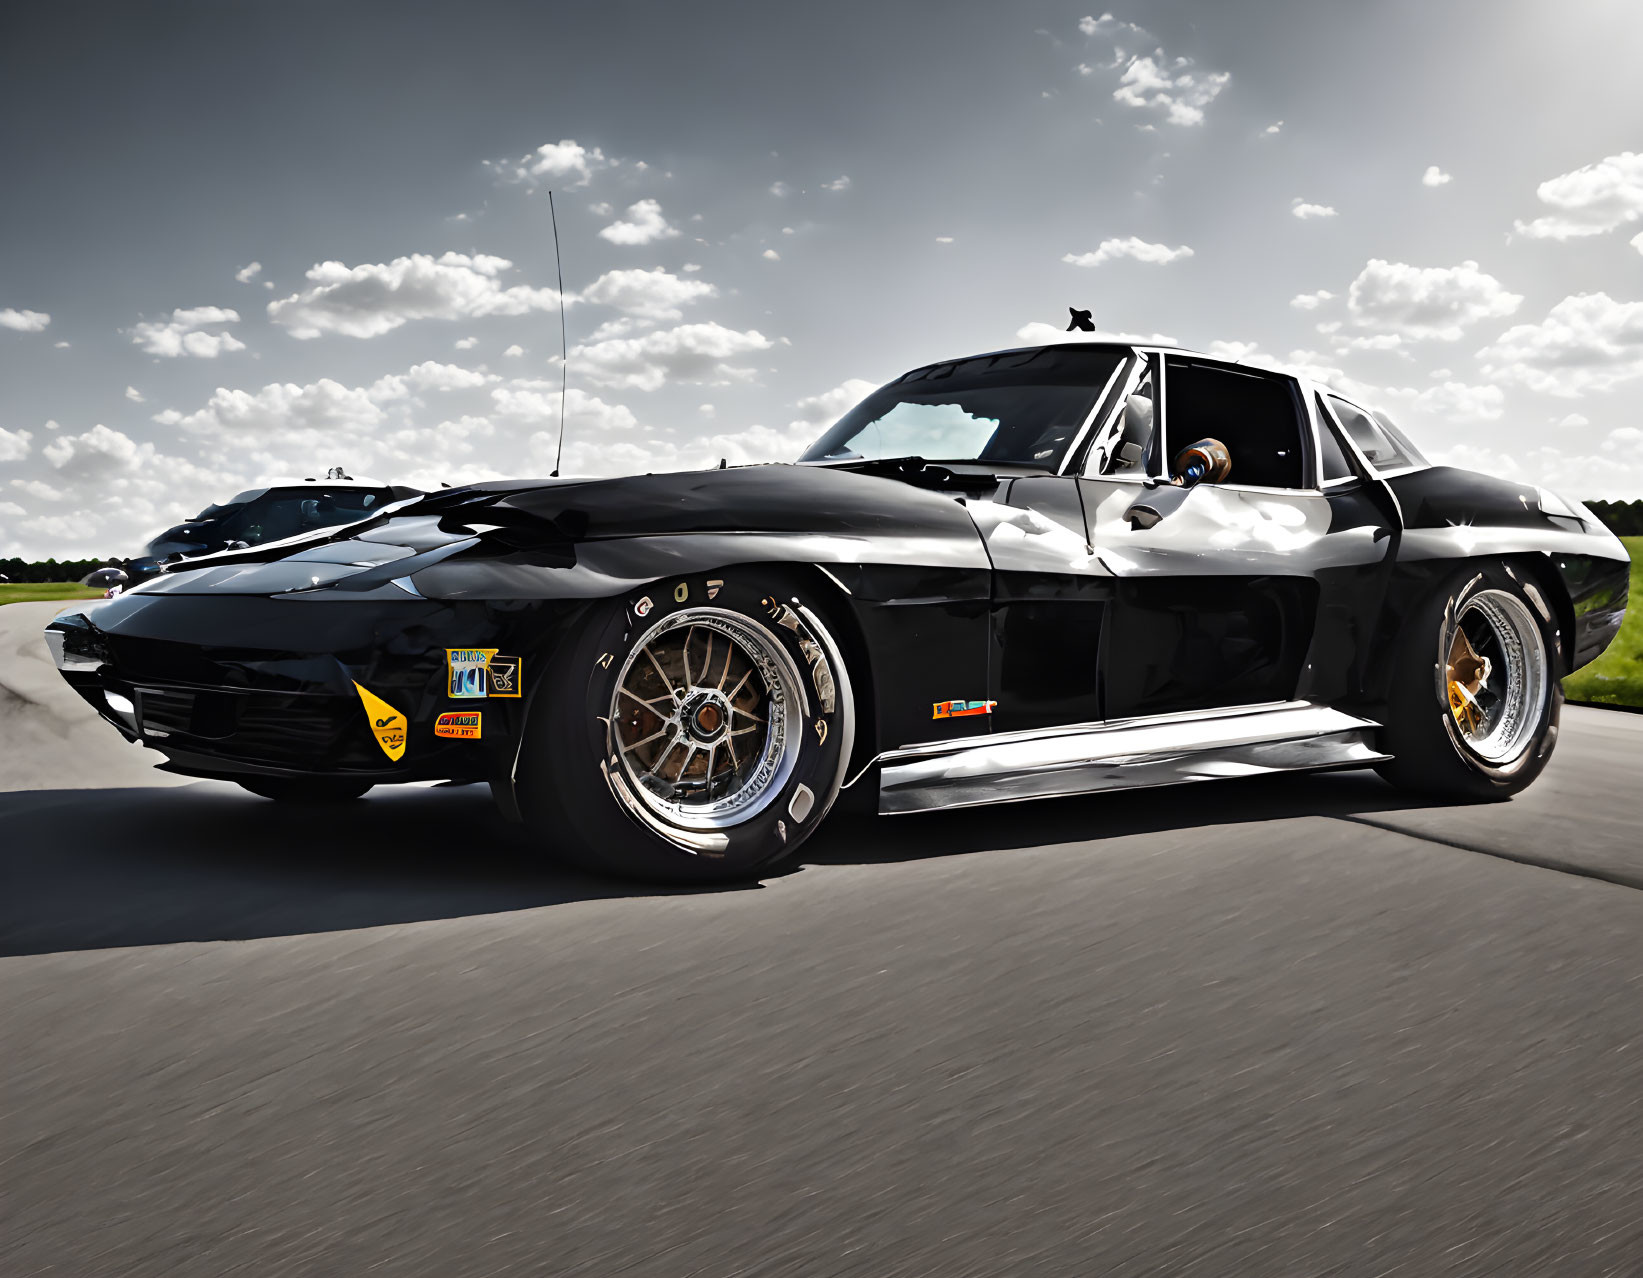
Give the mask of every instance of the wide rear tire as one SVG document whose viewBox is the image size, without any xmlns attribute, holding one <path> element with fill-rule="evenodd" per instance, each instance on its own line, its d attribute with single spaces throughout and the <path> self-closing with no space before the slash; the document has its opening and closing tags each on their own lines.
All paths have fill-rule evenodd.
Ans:
<svg viewBox="0 0 1643 1278">
<path fill-rule="evenodd" d="M 529 711 L 515 782 L 521 816 L 543 844 L 559 857 L 593 872 L 656 882 L 707 883 L 754 877 L 797 849 L 820 825 L 837 797 L 854 741 L 855 711 L 850 678 L 828 619 L 829 601 L 776 570 L 741 568 L 651 583 L 623 597 L 593 604 L 556 657 Z"/>
<path fill-rule="evenodd" d="M 1495 800 L 1507 798 L 1529 785 L 1542 772 L 1555 746 L 1563 697 L 1559 676 L 1562 665 L 1557 632 L 1540 591 L 1507 564 L 1464 567 L 1449 577 L 1402 627 L 1382 744 L 1393 759 L 1376 766 L 1382 777 L 1400 788 L 1450 799 Z"/>
</svg>

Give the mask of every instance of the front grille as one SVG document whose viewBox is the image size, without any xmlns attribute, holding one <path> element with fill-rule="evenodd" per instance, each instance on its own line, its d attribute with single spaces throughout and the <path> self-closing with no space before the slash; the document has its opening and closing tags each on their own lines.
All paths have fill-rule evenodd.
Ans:
<svg viewBox="0 0 1643 1278">
<path fill-rule="evenodd" d="M 208 688 L 140 685 L 136 688 L 144 733 L 162 745 L 222 759 L 311 771 L 369 770 L 382 767 L 382 755 L 366 726 L 364 715 L 357 698 L 316 694 L 261 693 Z"/>
</svg>

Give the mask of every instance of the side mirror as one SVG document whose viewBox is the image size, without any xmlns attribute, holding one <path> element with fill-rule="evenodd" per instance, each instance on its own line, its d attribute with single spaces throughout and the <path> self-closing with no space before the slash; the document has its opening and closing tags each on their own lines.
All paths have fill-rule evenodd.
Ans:
<svg viewBox="0 0 1643 1278">
<path fill-rule="evenodd" d="M 1205 438 L 1187 447 L 1176 457 L 1173 472 L 1173 481 L 1180 486 L 1189 488 L 1201 482 L 1221 483 L 1230 475 L 1232 464 L 1229 451 L 1218 439 Z"/>
</svg>

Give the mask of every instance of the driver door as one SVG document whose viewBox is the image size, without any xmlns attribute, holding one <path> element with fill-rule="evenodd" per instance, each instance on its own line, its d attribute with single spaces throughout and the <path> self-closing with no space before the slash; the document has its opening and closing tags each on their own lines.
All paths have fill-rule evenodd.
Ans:
<svg viewBox="0 0 1643 1278">
<path fill-rule="evenodd" d="M 1152 353 L 1135 375 L 1126 404 L 1093 445 L 1080 483 L 1089 541 L 1114 579 L 1100 650 L 1103 717 L 1108 720 L 1303 699 L 1333 700 L 1348 691 L 1385 583 L 1393 524 L 1391 504 L 1365 476 L 1338 473 L 1346 456 L 1332 436 L 1323 444 L 1308 390 L 1285 375 L 1187 355 Z M 1231 471 L 1222 482 L 1166 491 L 1168 461 L 1203 437 L 1221 440 L 1231 457 Z M 1138 517 L 1133 508 L 1155 498 L 1165 513 L 1154 521 Z"/>
</svg>

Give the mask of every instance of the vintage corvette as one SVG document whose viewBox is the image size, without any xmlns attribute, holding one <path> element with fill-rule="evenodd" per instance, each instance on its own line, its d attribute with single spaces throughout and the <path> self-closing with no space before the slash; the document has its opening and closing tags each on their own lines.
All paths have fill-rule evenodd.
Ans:
<svg viewBox="0 0 1643 1278">
<path fill-rule="evenodd" d="M 798 848 L 849 786 L 890 814 L 1291 770 L 1375 767 L 1392 783 L 1465 800 L 1509 796 L 1535 779 L 1555 745 L 1563 675 L 1595 658 L 1618 630 L 1626 602 L 1626 552 L 1584 508 L 1537 487 L 1428 463 L 1386 417 L 1311 381 L 1178 350 L 1090 341 L 1004 351 L 919 367 L 865 398 L 794 463 L 608 479 L 486 482 L 397 503 L 351 525 L 180 564 L 115 600 L 55 619 L 46 635 L 64 677 L 120 732 L 165 754 L 171 772 L 230 780 L 272 800 L 347 801 L 380 784 L 433 779 L 483 782 L 543 848 L 607 872 L 688 882 L 754 874 Z"/>
</svg>

